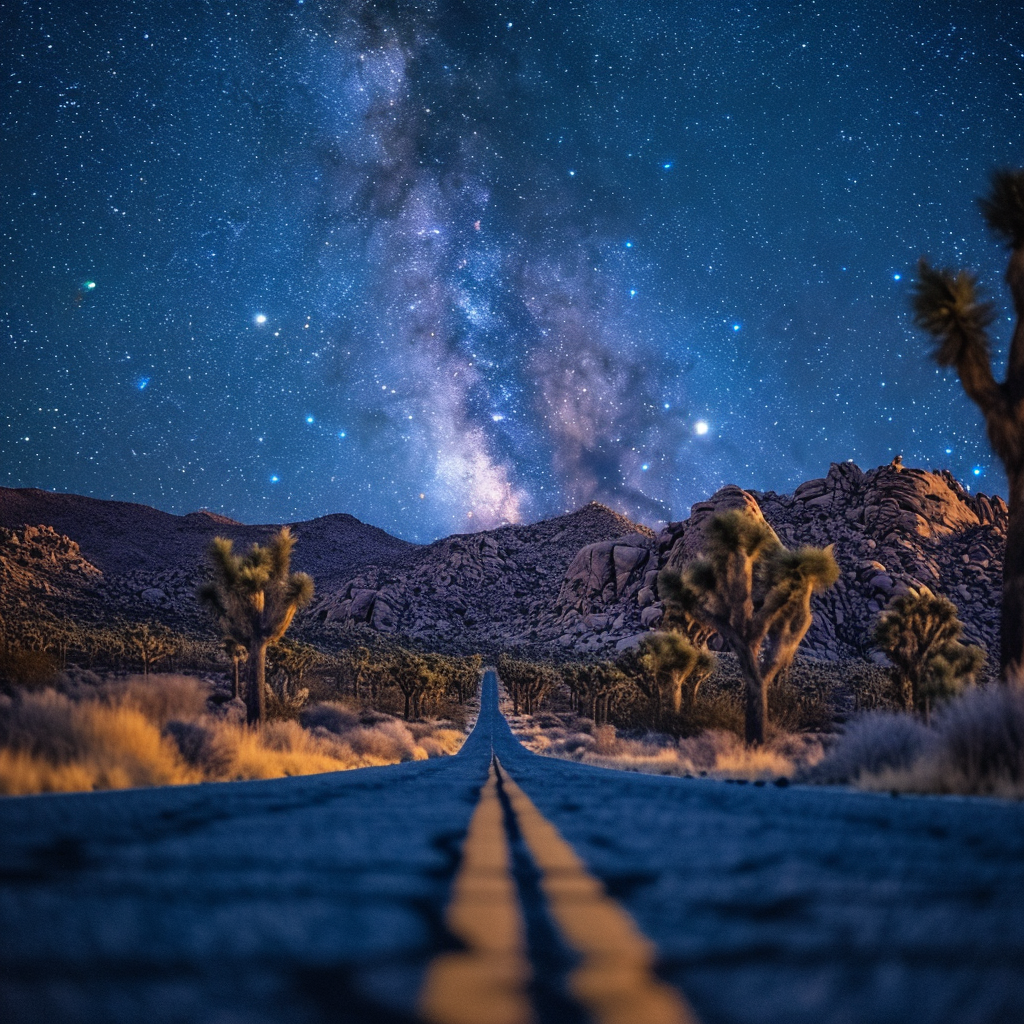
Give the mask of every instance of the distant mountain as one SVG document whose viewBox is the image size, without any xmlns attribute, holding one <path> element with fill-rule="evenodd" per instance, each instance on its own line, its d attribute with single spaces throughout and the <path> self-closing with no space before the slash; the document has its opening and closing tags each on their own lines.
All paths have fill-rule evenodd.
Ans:
<svg viewBox="0 0 1024 1024">
<path fill-rule="evenodd" d="M 281 527 L 277 525 L 246 525 L 205 510 L 177 516 L 142 505 L 32 489 L 0 489 L 0 526 L 47 525 L 76 541 L 83 555 L 105 574 L 120 575 L 176 569 L 186 569 L 203 560 L 211 539 L 216 536 L 230 537 L 240 549 L 264 541 Z M 295 567 L 329 582 L 369 561 L 389 562 L 404 556 L 416 546 L 345 514 L 334 514 L 289 525 L 300 540 L 294 556 Z"/>
<path fill-rule="evenodd" d="M 1002 499 L 970 494 L 950 475 L 892 465 L 866 471 L 842 462 L 787 496 L 727 487 L 693 506 L 689 519 L 669 525 L 658 534 L 597 503 L 549 520 L 445 538 L 429 545 L 410 544 L 342 513 L 292 525 L 298 538 L 293 565 L 314 575 L 318 594 L 298 625 L 307 638 L 337 642 L 337 630 L 376 630 L 441 650 L 484 650 L 520 646 L 534 656 L 609 656 L 658 625 L 663 614 L 657 591 L 657 573 L 665 565 L 680 566 L 699 551 L 704 523 L 718 510 L 741 506 L 765 518 L 788 546 L 832 544 L 843 575 L 835 588 L 815 601 L 815 620 L 802 649 L 809 655 L 832 659 L 871 655 L 870 636 L 876 614 L 891 596 L 923 583 L 957 603 L 969 639 L 997 653 L 1000 591 L 1007 511 Z M 85 617 L 161 618 L 180 628 L 210 629 L 194 600 L 209 542 L 214 535 L 230 536 L 240 548 L 266 539 L 277 526 L 246 526 L 205 511 L 177 517 L 143 506 L 40 491 L 0 489 L 0 607 Z"/>
</svg>

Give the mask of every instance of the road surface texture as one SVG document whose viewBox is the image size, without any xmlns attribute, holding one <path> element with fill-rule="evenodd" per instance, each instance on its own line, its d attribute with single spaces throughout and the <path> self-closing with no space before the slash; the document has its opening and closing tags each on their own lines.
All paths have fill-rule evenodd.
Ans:
<svg viewBox="0 0 1024 1024">
<path fill-rule="evenodd" d="M 478 725 L 457 757 L 296 779 L 0 800 L 0 1020 L 11 1023 L 237 1024 L 343 1022 L 462 1024 L 663 1024 L 821 1024 L 1024 1022 L 1024 806 L 976 799 L 891 797 L 829 789 L 760 787 L 619 773 L 531 755 L 518 744 L 498 711 L 496 678 L 487 673 Z"/>
</svg>

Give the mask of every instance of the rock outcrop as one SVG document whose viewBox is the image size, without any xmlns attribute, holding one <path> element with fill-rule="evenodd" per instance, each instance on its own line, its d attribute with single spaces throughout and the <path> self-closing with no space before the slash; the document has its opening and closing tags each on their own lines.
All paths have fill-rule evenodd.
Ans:
<svg viewBox="0 0 1024 1024">
<path fill-rule="evenodd" d="M 381 630 L 462 647 L 498 642 L 545 643 L 569 635 L 563 646 L 575 646 L 580 633 L 576 628 L 591 610 L 612 597 L 635 594 L 639 563 L 652 557 L 656 542 L 653 532 L 594 502 L 576 512 L 527 526 L 507 526 L 493 531 L 445 538 L 415 552 L 401 567 L 368 566 L 333 593 L 323 590 L 309 612 L 321 622 L 364 623 Z M 599 582 L 597 593 L 591 593 L 591 572 Z M 589 565 L 586 571 L 571 568 L 578 561 Z M 639 628 L 639 610 L 633 601 L 635 625 Z"/>
<path fill-rule="evenodd" d="M 0 612 L 6 617 L 19 617 L 35 613 L 45 606 L 55 614 L 73 614 L 92 598 L 98 597 L 103 573 L 82 556 L 77 542 L 46 525 L 11 529 L 0 527 Z"/>
<path fill-rule="evenodd" d="M 814 622 L 802 647 L 805 654 L 826 658 L 872 656 L 870 639 L 875 619 L 888 600 L 922 584 L 950 598 L 958 606 L 968 642 L 979 643 L 995 654 L 998 649 L 999 605 L 1008 508 L 1001 498 L 969 494 L 949 472 L 932 472 L 892 465 L 864 472 L 852 463 L 833 464 L 825 478 L 807 481 L 788 496 L 725 487 L 707 501 L 695 505 L 688 521 L 670 524 L 659 536 L 659 564 L 680 567 L 700 550 L 703 524 L 717 511 L 744 506 L 763 515 L 786 546 L 832 544 L 843 575 L 832 590 L 814 599 Z"/>
</svg>

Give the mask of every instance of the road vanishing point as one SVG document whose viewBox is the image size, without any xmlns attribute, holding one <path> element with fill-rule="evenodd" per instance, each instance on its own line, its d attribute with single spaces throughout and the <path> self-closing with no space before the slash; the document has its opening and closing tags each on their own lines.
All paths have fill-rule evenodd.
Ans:
<svg viewBox="0 0 1024 1024">
<path fill-rule="evenodd" d="M 992 799 L 893 797 L 825 788 L 740 785 L 612 771 L 529 754 L 517 741 L 499 711 L 496 676 L 485 674 L 479 721 L 455 757 L 293 779 L 0 799 L 0 1019 L 8 1024 L 321 1024 L 694 1024 L 939 1024 L 1020 1024 L 1024 1019 L 1024 806 Z"/>
</svg>

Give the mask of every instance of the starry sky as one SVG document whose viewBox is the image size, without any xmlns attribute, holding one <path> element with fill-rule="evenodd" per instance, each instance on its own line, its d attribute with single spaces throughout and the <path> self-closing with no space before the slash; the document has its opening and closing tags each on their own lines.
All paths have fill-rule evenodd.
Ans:
<svg viewBox="0 0 1024 1024">
<path fill-rule="evenodd" d="M 0 482 L 136 501 L 181 514 L 204 506 L 248 522 L 279 522 L 344 511 L 414 541 L 560 514 L 595 498 L 648 524 L 677 518 L 724 483 L 782 492 L 848 458 L 867 468 L 902 454 L 906 464 L 950 469 L 977 491 L 1005 493 L 1005 478 L 954 375 L 931 364 L 907 300 L 918 256 L 975 268 L 1002 315 L 995 326 L 999 377 L 1011 323 L 1002 277 L 1007 255 L 987 233 L 974 203 L 995 167 L 1024 164 L 1024 15 L 1017 3 L 782 2 L 394 0 L 11 2 L 0 9 L 0 202 Z"/>
</svg>

